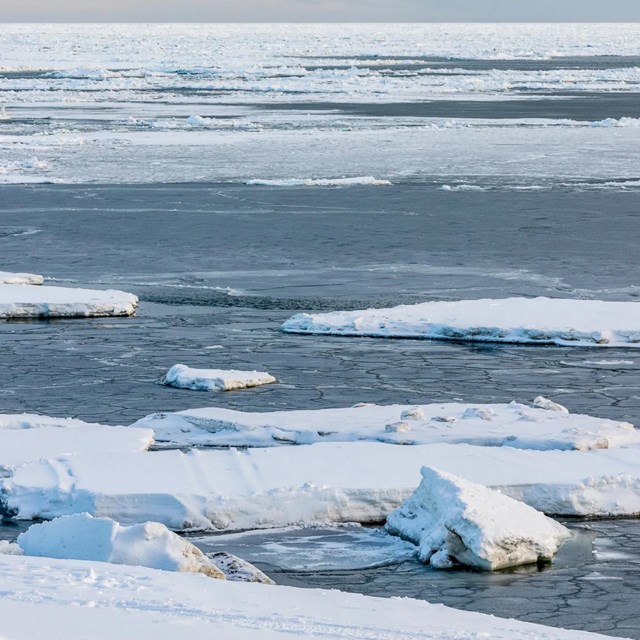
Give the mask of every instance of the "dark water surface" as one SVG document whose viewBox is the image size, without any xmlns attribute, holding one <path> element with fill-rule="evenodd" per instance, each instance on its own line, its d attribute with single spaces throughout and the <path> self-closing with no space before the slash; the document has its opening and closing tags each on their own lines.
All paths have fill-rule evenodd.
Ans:
<svg viewBox="0 0 640 640">
<path fill-rule="evenodd" d="M 3 270 L 41 272 L 58 284 L 133 290 L 142 301 L 136 318 L 0 323 L 0 412 L 36 412 L 115 424 L 132 422 L 147 413 L 213 405 L 251 410 L 347 406 L 360 402 L 396 403 L 529 401 L 541 393 L 576 411 L 640 423 L 640 351 L 632 349 L 565 348 L 297 336 L 279 333 L 279 324 L 295 311 L 357 308 L 444 299 L 541 295 L 635 301 L 640 293 L 640 261 L 636 260 L 640 193 L 582 191 L 576 190 L 452 193 L 426 186 L 323 188 L 285 188 L 220 185 L 92 186 L 41 185 L 0 187 L 0 265 Z M 611 543 L 619 553 L 592 557 L 590 546 L 575 549 L 544 573 L 482 574 L 433 572 L 413 561 L 366 571 L 316 572 L 275 571 L 274 579 L 283 584 L 337 588 L 377 595 L 412 596 L 497 615 L 640 638 L 636 603 L 639 589 L 640 541 L 636 521 L 589 523 L 593 535 Z M 178 362 L 203 367 L 266 369 L 278 377 L 279 384 L 239 392 L 208 394 L 165 388 L 158 382 L 169 367 Z M 15 538 L 16 528 L 0 528 L 0 537 Z"/>
</svg>

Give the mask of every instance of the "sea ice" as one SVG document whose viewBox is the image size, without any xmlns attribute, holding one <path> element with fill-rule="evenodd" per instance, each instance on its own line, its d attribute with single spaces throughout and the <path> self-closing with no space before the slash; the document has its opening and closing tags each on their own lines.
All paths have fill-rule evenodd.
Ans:
<svg viewBox="0 0 640 640">
<path fill-rule="evenodd" d="M 419 546 L 418 557 L 436 568 L 449 568 L 458 564 L 491 571 L 520 565 L 550 561 L 564 541 L 570 537 L 570 532 L 563 526 L 527 505 L 496 491 L 433 468 L 424 467 L 421 471 L 422 481 L 414 493 L 396 510 L 389 514 L 386 526 L 388 531 L 414 543 Z"/>
<path fill-rule="evenodd" d="M 640 303 L 540 298 L 521 298 L 466 300 L 454 302 L 429 302 L 413 305 L 405 305 L 392 308 L 313 314 L 302 313 L 289 318 L 282 326 L 283 331 L 292 333 L 379 337 L 405 338 L 564 345 L 640 347 Z"/>
<path fill-rule="evenodd" d="M 341 592 L 211 580 L 202 575 L 160 571 L 148 568 L 109 564 L 93 561 L 45 559 L 27 556 L 0 555 L 2 635 L 17 640 L 79 640 L 86 637 L 96 640 L 138 640 L 149 637 L 158 640 L 192 640 L 196 638 L 223 638 L 227 640 L 325 640 L 330 637 L 335 639 L 404 640 L 477 640 L 482 637 L 498 640 L 603 640 L 607 637 L 580 631 L 560 629 L 459 610 L 406 598 L 376 598 Z"/>
<path fill-rule="evenodd" d="M 24 463 L 42 458 L 55 458 L 66 455 L 74 455 L 98 451 L 113 453 L 126 453 L 146 451 L 153 443 L 153 432 L 149 429 L 134 429 L 118 426 L 107 426 L 89 423 L 74 419 L 58 418 L 27 414 L 0 414 L 0 469 L 14 468 Z"/>
<path fill-rule="evenodd" d="M 49 522 L 34 525 L 18 536 L 17 543 L 25 555 L 52 558 L 86 560 L 147 567 L 168 571 L 202 573 L 212 578 L 225 579 L 225 574 L 194 545 L 157 522 L 148 522 L 125 527 L 110 518 L 95 518 L 87 513 L 59 517 Z"/>
<path fill-rule="evenodd" d="M 242 582 L 255 582 L 263 584 L 275 584 L 273 580 L 252 564 L 232 554 L 225 552 L 216 552 L 214 553 L 206 554 L 207 559 L 212 563 L 224 574 L 225 578 L 231 581 Z"/>
<path fill-rule="evenodd" d="M 266 372 L 211 369 L 196 369 L 180 364 L 175 364 L 167 373 L 163 381 L 165 385 L 185 389 L 200 391 L 227 391 L 259 386 L 277 382 L 276 378 Z"/>
<path fill-rule="evenodd" d="M 416 489 L 422 466 L 435 467 L 473 482 L 494 488 L 547 514 L 573 516 L 633 516 L 640 513 L 640 447 L 586 451 L 540 451 L 498 447 L 440 444 L 403 447 L 375 442 L 333 443 L 296 447 L 218 450 L 170 451 L 108 454 L 99 452 L 30 462 L 16 468 L 8 477 L 0 478 L 0 511 L 20 519 L 49 519 L 62 515 L 85 512 L 111 518 L 125 524 L 158 521 L 175 530 L 239 530 L 305 524 L 355 522 L 380 523 Z"/>
<path fill-rule="evenodd" d="M 535 399 L 533 407 L 513 402 L 509 404 L 464 404 L 456 403 L 382 406 L 371 404 L 347 408 L 262 412 L 246 412 L 214 407 L 187 410 L 174 413 L 155 413 L 135 422 L 131 427 L 153 429 L 155 440 L 173 446 L 194 445 L 268 447 L 279 445 L 310 444 L 315 442 L 368 440 L 407 445 L 442 443 L 463 443 L 487 446 L 504 446 L 526 449 L 571 449 L 584 450 L 640 444 L 640 431 L 628 423 L 569 413 L 566 408 L 541 396 Z"/>
<path fill-rule="evenodd" d="M 44 283 L 44 276 L 27 273 L 13 273 L 0 271 L 0 285 L 11 284 L 41 285 Z"/>
<path fill-rule="evenodd" d="M 128 316 L 133 314 L 138 304 L 138 298 L 132 294 L 116 290 L 96 290 L 43 286 L 33 286 L 8 284 L 0 286 L 0 319 L 16 319 L 66 317 Z"/>
</svg>

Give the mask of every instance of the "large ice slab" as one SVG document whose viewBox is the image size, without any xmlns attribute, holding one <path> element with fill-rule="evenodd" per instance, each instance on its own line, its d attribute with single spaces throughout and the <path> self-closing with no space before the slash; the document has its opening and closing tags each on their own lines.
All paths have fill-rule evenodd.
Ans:
<svg viewBox="0 0 640 640">
<path fill-rule="evenodd" d="M 21 464 L 41 458 L 55 458 L 65 455 L 92 453 L 98 451 L 106 453 L 129 453 L 145 451 L 153 444 L 153 432 L 149 429 L 134 429 L 118 426 L 107 426 L 85 422 L 76 419 L 60 418 L 28 414 L 0 414 L 0 468 L 13 468 Z"/>
<path fill-rule="evenodd" d="M 247 412 L 211 407 L 168 413 L 152 414 L 134 423 L 132 427 L 153 429 L 156 440 L 174 446 L 199 445 L 260 447 L 333 441 L 352 441 L 365 440 L 407 445 L 442 443 L 463 443 L 487 446 L 506 446 L 525 449 L 571 449 L 584 450 L 640 444 L 640 431 L 628 423 L 569 413 L 565 408 L 539 396 L 532 407 L 513 402 L 509 404 L 468 404 L 454 403 L 419 405 L 397 405 L 385 406 L 365 404 L 349 408 L 263 412 Z"/>
<path fill-rule="evenodd" d="M 563 526 L 527 505 L 496 491 L 433 468 L 426 467 L 421 470 L 422 480 L 415 492 L 396 510 L 389 514 L 386 526 L 387 530 L 419 545 L 419 559 L 437 568 L 450 568 L 457 563 L 481 570 L 496 570 L 521 565 L 550 561 L 563 543 L 570 537 L 570 532 Z"/>
<path fill-rule="evenodd" d="M 133 294 L 115 290 L 95 290 L 75 288 L 9 284 L 0 286 L 0 319 L 19 319 L 69 317 L 129 316 L 133 314 L 138 304 L 138 298 Z"/>
<path fill-rule="evenodd" d="M 306 446 L 238 450 L 172 451 L 119 454 L 97 453 L 34 461 L 17 468 L 11 476 L 0 480 L 0 509 L 20 519 L 45 518 L 81 512 L 112 518 L 125 524 L 156 520 L 175 530 L 197 529 L 238 530 L 303 524 L 345 522 L 380 522 L 416 489 L 422 466 L 430 466 L 498 490 L 549 515 L 598 516 L 632 516 L 640 513 L 640 447 L 587 451 L 543 451 L 441 444 L 404 447 L 380 443 L 359 442 L 355 443 L 323 443 Z"/>
<path fill-rule="evenodd" d="M 110 518 L 95 518 L 88 514 L 74 514 L 31 526 L 27 531 L 19 535 L 17 542 L 26 555 L 63 559 L 93 560 L 101 562 L 148 567 L 166 571 L 201 573 L 213 578 L 225 579 L 225 574 L 194 545 L 159 523 L 149 522 L 124 527 Z"/>
<path fill-rule="evenodd" d="M 282 326 L 283 331 L 292 333 L 363 337 L 430 339 L 539 344 L 640 347 L 640 303 L 538 298 L 464 300 L 453 302 L 429 302 L 413 305 L 405 305 L 392 308 L 313 314 L 301 313 L 289 318 Z"/>
<path fill-rule="evenodd" d="M 91 561 L 43 559 L 25 556 L 0 555 L 0 574 L 3 580 L 0 607 L 3 635 L 16 640 L 79 640 L 86 637 L 95 640 L 139 640 L 144 637 L 159 640 L 192 640 L 196 638 L 223 638 L 227 640 L 324 640 L 328 638 L 350 640 L 476 640 L 481 637 L 499 640 L 605 640 L 605 636 L 579 631 L 570 631 L 495 617 L 404 598 L 373 598 L 357 594 L 212 580 L 200 575 L 166 572 L 147 568 L 108 564 Z"/>
<path fill-rule="evenodd" d="M 44 277 L 40 275 L 28 273 L 16 273 L 0 271 L 0 285 L 11 284 L 42 285 L 44 281 Z"/>
<path fill-rule="evenodd" d="M 179 364 L 175 364 L 166 374 L 163 381 L 165 385 L 185 389 L 201 391 L 226 391 L 254 387 L 277 382 L 275 377 L 266 372 L 212 369 L 198 369 Z"/>
</svg>

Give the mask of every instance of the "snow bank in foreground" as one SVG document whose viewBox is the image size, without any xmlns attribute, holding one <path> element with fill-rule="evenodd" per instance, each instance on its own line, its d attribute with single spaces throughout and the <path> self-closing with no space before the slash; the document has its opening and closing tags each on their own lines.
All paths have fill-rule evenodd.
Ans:
<svg viewBox="0 0 640 640">
<path fill-rule="evenodd" d="M 13 273 L 0 271 L 0 284 L 11 284 L 42 285 L 44 281 L 44 277 L 40 275 L 25 273 Z"/>
<path fill-rule="evenodd" d="M 409 540 L 419 546 L 419 558 L 438 569 L 451 568 L 456 563 L 482 570 L 496 570 L 526 564 L 550 561 L 564 541 L 571 536 L 566 528 L 525 504 L 481 485 L 464 480 L 448 473 L 425 467 L 422 471 L 422 483 L 399 509 L 389 514 L 386 527 L 388 531 Z"/>
<path fill-rule="evenodd" d="M 87 423 L 73 419 L 61 419 L 28 414 L 14 415 L 0 415 L 0 468 L 14 468 L 21 464 L 41 458 L 54 458 L 66 455 L 92 453 L 98 451 L 105 453 L 129 453 L 145 451 L 153 444 L 153 432 L 148 429 L 136 429 Z"/>
<path fill-rule="evenodd" d="M 26 555 L 63 559 L 91 560 L 120 564 L 148 567 L 168 571 L 199 573 L 218 579 L 225 579 L 224 573 L 195 546 L 157 522 L 148 522 L 127 527 L 107 518 L 95 518 L 87 513 L 66 516 L 32 526 L 18 537 L 17 543 Z"/>
<path fill-rule="evenodd" d="M 180 364 L 176 364 L 168 371 L 163 381 L 164 385 L 185 389 L 201 391 L 226 391 L 254 387 L 277 382 L 276 378 L 266 372 L 210 369 L 196 369 Z"/>
<path fill-rule="evenodd" d="M 334 187 L 364 185 L 365 186 L 387 186 L 392 184 L 389 180 L 377 179 L 371 176 L 364 177 L 336 178 L 316 178 L 300 179 L 296 178 L 286 179 L 258 179 L 245 181 L 245 184 L 250 185 L 273 186 L 325 186 Z"/>
<path fill-rule="evenodd" d="M 640 513 L 640 447 L 588 451 L 542 451 L 441 444 L 404 447 L 380 443 L 360 442 L 352 443 L 321 443 L 308 446 L 237 450 L 171 451 L 118 454 L 97 453 L 34 461 L 16 468 L 11 476 L 0 479 L 0 509 L 20 519 L 51 518 L 62 515 L 85 512 L 111 518 L 126 524 L 156 520 L 175 530 L 201 529 L 236 530 L 316 523 L 355 522 L 366 523 L 381 522 L 409 496 L 420 482 L 420 469 L 427 465 L 498 490 L 549 515 L 598 516 L 633 516 Z"/>
<path fill-rule="evenodd" d="M 7 284 L 0 286 L 0 319 L 14 319 L 72 317 L 128 316 L 133 314 L 138 304 L 138 298 L 132 294 L 116 290 L 94 290 L 74 288 L 16 285 Z"/>
<path fill-rule="evenodd" d="M 513 402 L 509 404 L 461 404 L 457 403 L 383 406 L 366 404 L 349 408 L 266 412 L 245 412 L 213 407 L 170 413 L 152 414 L 134 423 L 131 427 L 152 429 L 156 440 L 175 446 L 199 445 L 260 447 L 333 441 L 352 441 L 365 440 L 407 445 L 442 443 L 463 443 L 487 446 L 506 446 L 525 449 L 569 449 L 584 450 L 640 444 L 640 431 L 628 423 L 569 413 L 564 407 L 539 396 L 532 407 Z"/>
<path fill-rule="evenodd" d="M 640 347 L 640 303 L 539 298 L 522 298 L 467 300 L 452 302 L 429 302 L 392 308 L 315 314 L 298 313 L 281 325 L 284 332 L 329 335 L 432 339 L 541 344 Z"/>
<path fill-rule="evenodd" d="M 237 583 L 207 579 L 199 575 L 157 571 L 152 569 L 74 560 L 43 559 L 25 556 L 0 556 L 2 634 L 15 640 L 79 640 L 86 637 L 96 640 L 139 640 L 144 637 L 159 640 L 193 640 L 197 638 L 223 638 L 227 640 L 325 640 L 329 638 L 349 640 L 477 640 L 482 637 L 496 640 L 605 640 L 605 636 L 553 628 L 464 611 L 404 598 L 377 598 L 339 592 Z"/>
</svg>

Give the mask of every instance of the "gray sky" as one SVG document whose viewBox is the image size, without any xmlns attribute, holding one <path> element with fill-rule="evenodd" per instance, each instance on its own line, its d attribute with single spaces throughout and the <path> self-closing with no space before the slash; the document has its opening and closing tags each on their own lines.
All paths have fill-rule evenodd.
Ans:
<svg viewBox="0 0 640 640">
<path fill-rule="evenodd" d="M 135 21 L 158 22 L 169 21 L 236 22 L 363 21 L 618 21 L 640 21 L 640 0 L 0 0 L 0 22 L 21 21 L 61 22 L 70 21 Z"/>
</svg>

